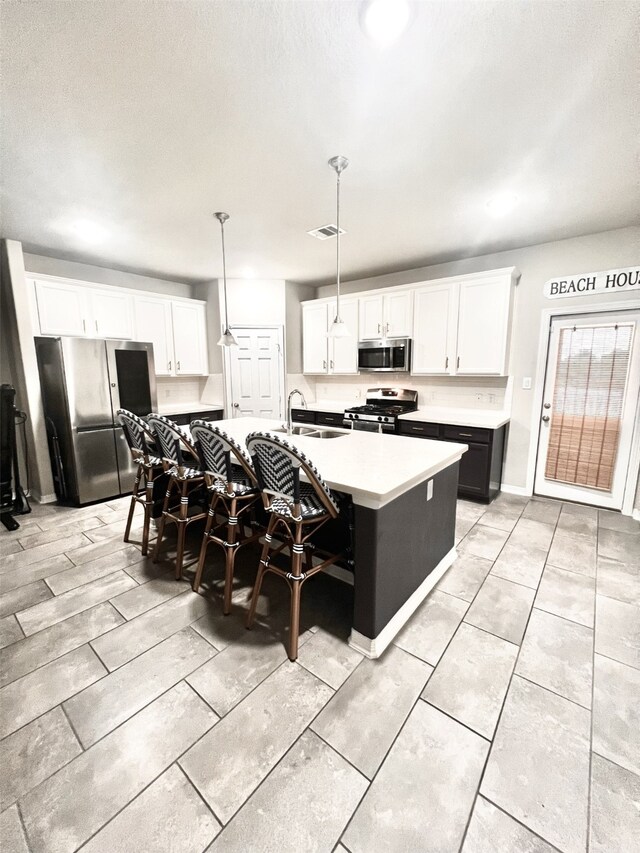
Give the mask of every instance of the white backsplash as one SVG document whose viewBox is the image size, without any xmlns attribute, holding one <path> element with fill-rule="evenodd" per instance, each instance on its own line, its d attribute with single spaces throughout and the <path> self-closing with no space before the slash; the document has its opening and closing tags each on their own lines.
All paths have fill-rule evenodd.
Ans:
<svg viewBox="0 0 640 853">
<path fill-rule="evenodd" d="M 201 402 L 209 404 L 224 404 L 223 374 L 210 374 L 206 379 L 205 385 L 202 393 Z"/>
<path fill-rule="evenodd" d="M 159 406 L 165 406 L 168 404 L 179 404 L 200 402 L 207 381 L 207 377 L 157 377 L 157 394 Z M 218 399 L 211 402 L 220 402 Z"/>
<path fill-rule="evenodd" d="M 315 401 L 325 400 L 352 402 L 366 399 L 367 388 L 395 386 L 418 391 L 418 406 L 437 406 L 459 408 L 480 408 L 494 410 L 510 409 L 511 401 L 511 379 L 506 377 L 420 377 L 401 374 L 372 373 L 367 375 L 332 377 L 303 377 L 309 385 L 314 384 Z"/>
</svg>

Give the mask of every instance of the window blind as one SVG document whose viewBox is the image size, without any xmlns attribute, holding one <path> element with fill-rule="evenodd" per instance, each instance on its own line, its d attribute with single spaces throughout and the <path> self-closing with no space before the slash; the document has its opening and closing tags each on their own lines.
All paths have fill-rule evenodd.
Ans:
<svg viewBox="0 0 640 853">
<path fill-rule="evenodd" d="M 565 328 L 560 330 L 556 372 L 545 473 L 547 479 L 603 490 L 611 491 L 615 463 L 619 440 L 634 329 L 634 323 Z"/>
</svg>

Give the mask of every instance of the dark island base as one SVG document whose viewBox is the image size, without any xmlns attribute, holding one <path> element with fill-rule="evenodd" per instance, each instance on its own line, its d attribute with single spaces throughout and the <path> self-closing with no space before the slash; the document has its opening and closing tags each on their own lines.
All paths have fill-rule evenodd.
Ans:
<svg viewBox="0 0 640 853">
<path fill-rule="evenodd" d="M 457 462 L 378 510 L 355 505 L 355 563 L 353 628 L 349 644 L 370 657 L 376 657 L 380 655 L 455 558 L 455 521 L 459 466 Z M 433 487 L 433 496 L 428 501 L 427 496 L 430 482 Z"/>
</svg>

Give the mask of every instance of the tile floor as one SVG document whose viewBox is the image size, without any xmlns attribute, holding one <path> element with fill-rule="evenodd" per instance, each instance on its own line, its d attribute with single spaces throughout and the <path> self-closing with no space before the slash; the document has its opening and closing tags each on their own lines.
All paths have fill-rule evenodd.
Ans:
<svg viewBox="0 0 640 853">
<path fill-rule="evenodd" d="M 270 576 L 260 603 L 260 625 L 248 633 L 242 623 L 256 555 L 248 549 L 239 561 L 234 613 L 225 619 L 220 613 L 220 560 L 212 545 L 206 594 L 194 595 L 185 582 L 172 580 L 170 559 L 155 565 L 122 540 L 128 499 L 81 509 L 35 507 L 16 533 L 0 532 L 0 847 L 7 853 L 88 853 L 236 851 L 295 851 L 479 853 L 629 853 L 640 848 L 640 524 L 615 514 L 568 504 L 502 495 L 489 507 L 459 501 L 457 533 L 459 558 L 381 659 L 369 662 L 347 645 L 352 590 L 324 575 L 304 587 L 300 659 L 292 664 L 286 658 L 287 588 Z"/>
</svg>

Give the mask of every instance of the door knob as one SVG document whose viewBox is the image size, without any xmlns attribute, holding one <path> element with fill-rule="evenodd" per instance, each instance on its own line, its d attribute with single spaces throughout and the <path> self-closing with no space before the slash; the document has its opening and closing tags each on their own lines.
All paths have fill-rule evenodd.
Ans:
<svg viewBox="0 0 640 853">
<path fill-rule="evenodd" d="M 545 422 L 545 423 L 550 421 L 550 417 L 547 415 L 543 415 L 542 417 L 542 421 Z"/>
<path fill-rule="evenodd" d="M 239 408 L 239 404 L 236 402 L 237 403 L 233 403 L 233 407 L 235 408 Z"/>
</svg>

